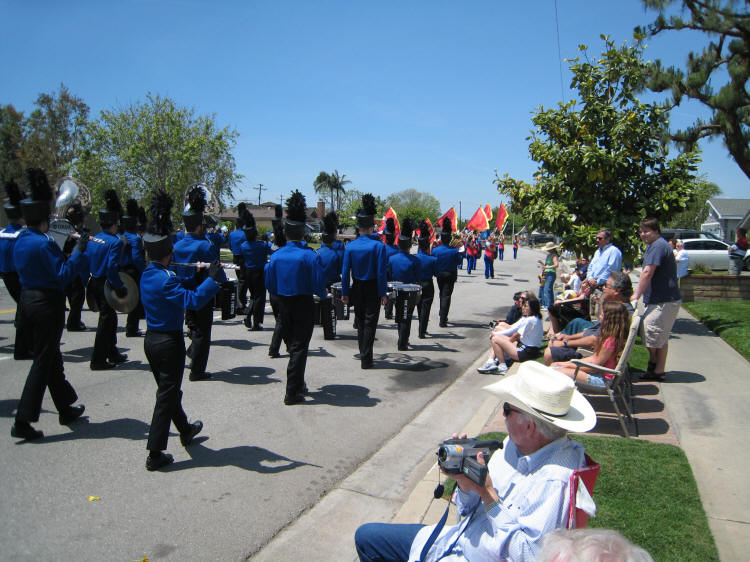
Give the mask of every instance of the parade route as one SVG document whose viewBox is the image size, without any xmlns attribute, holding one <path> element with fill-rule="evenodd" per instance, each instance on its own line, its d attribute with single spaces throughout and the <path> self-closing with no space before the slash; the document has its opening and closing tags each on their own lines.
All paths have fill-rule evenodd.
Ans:
<svg viewBox="0 0 750 562">
<path fill-rule="evenodd" d="M 62 559 L 96 560 L 243 560 L 255 553 L 360 467 L 473 364 L 487 350 L 487 321 L 505 313 L 516 290 L 536 289 L 537 253 L 522 249 L 517 260 L 497 261 L 495 278 L 485 281 L 482 269 L 469 276 L 460 269 L 447 329 L 437 327 L 437 298 L 432 309 L 428 339 L 418 340 L 415 318 L 408 352 L 396 351 L 397 326 L 381 315 L 377 333 L 374 368 L 363 372 L 358 365 L 356 335 L 350 320 L 339 322 L 337 340 L 324 341 L 320 327 L 315 328 L 305 375 L 310 392 L 305 405 L 283 406 L 287 354 L 274 360 L 266 356 L 274 322 L 268 306 L 263 332 L 247 332 L 240 317 L 222 322 L 217 310 L 208 369 L 214 376 L 208 381 L 183 382 L 183 405 L 190 419 L 202 419 L 206 427 L 189 448 L 183 448 L 173 427 L 168 448 L 176 462 L 159 473 L 145 471 L 146 443 L 156 387 L 144 356 L 142 338 L 125 338 L 123 314 L 119 318 L 118 344 L 129 360 L 114 370 L 93 372 L 88 369 L 97 316 L 84 309 L 85 333 L 62 333 L 65 372 L 87 409 L 82 419 L 69 427 L 58 425 L 57 413 L 47 393 L 38 427 L 46 438 L 32 444 L 10 437 L 10 425 L 31 362 L 12 360 L 14 304 L 3 287 L 0 298 L 0 386 L 0 417 L 4 422 L 4 438 L 0 439 L 0 476 L 4 484 L 0 534 L 4 558 L 19 560 Z"/>
</svg>

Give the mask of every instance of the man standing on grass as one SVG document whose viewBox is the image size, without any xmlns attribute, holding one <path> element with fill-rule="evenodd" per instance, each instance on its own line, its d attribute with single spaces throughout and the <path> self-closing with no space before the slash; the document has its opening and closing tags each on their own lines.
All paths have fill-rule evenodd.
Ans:
<svg viewBox="0 0 750 562">
<path fill-rule="evenodd" d="M 638 285 L 631 298 L 633 302 L 643 296 L 645 308 L 642 326 L 644 343 L 650 354 L 647 371 L 640 380 L 664 381 L 669 334 L 675 321 L 681 305 L 681 295 L 678 285 L 675 259 L 671 247 L 661 235 L 658 220 L 654 218 L 646 218 L 639 225 L 641 239 L 647 246 L 643 259 L 642 271 Z"/>
</svg>

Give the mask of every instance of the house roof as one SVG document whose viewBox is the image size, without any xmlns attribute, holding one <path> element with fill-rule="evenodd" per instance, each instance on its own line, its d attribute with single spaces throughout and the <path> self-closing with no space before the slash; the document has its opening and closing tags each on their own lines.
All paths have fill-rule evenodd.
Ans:
<svg viewBox="0 0 750 562">
<path fill-rule="evenodd" d="M 255 205 L 247 204 L 247 209 L 252 213 L 256 221 L 269 221 L 275 217 L 275 204 L 271 203 L 265 203 L 267 204 Z M 222 220 L 236 220 L 238 216 L 236 207 L 225 208 L 221 215 Z M 319 220 L 318 216 L 318 209 L 315 207 L 307 207 L 306 211 L 307 221 L 315 221 Z"/>
<path fill-rule="evenodd" d="M 717 217 L 721 219 L 740 219 L 747 213 L 750 208 L 750 199 L 728 198 L 710 198 L 708 203 L 713 209 Z"/>
</svg>

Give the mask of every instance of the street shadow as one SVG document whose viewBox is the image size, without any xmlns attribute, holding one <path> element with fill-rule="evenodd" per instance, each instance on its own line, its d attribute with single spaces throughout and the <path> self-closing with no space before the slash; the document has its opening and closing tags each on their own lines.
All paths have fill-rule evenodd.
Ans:
<svg viewBox="0 0 750 562">
<path fill-rule="evenodd" d="M 77 363 L 90 362 L 94 347 L 92 346 L 88 347 L 73 349 L 67 349 L 63 350 L 61 349 L 64 362 Z"/>
<path fill-rule="evenodd" d="M 429 332 L 428 334 L 430 338 L 437 339 L 466 339 L 466 336 L 461 335 L 453 332 L 445 332 L 440 331 L 436 332 Z M 445 330 L 445 328 L 437 328 L 440 330 Z"/>
<path fill-rule="evenodd" d="M 193 441 L 193 445 L 185 449 L 192 459 L 177 462 L 161 469 L 162 473 L 204 467 L 226 467 L 233 466 L 245 470 L 266 474 L 270 474 L 288 471 L 304 466 L 311 466 L 321 468 L 317 465 L 290 459 L 264 448 L 246 445 L 214 450 L 207 447 L 203 444 L 209 437 L 199 437 Z"/>
<path fill-rule="evenodd" d="M 394 369 L 402 371 L 414 371 L 418 372 L 448 367 L 448 363 L 440 361 L 436 361 L 426 357 L 415 356 L 404 353 L 387 353 L 374 357 L 373 368 L 378 369 Z"/>
<path fill-rule="evenodd" d="M 321 346 L 320 346 L 316 348 L 310 348 L 308 351 L 308 357 L 336 357 L 327 350 Z"/>
<path fill-rule="evenodd" d="M 211 346 L 228 347 L 235 349 L 245 351 L 251 349 L 259 344 L 246 339 L 227 339 L 223 340 L 212 341 Z"/>
<path fill-rule="evenodd" d="M 514 278 L 513 281 L 519 283 L 527 283 L 531 281 L 529 279 L 521 278 Z"/>
<path fill-rule="evenodd" d="M 340 340 L 344 341 L 349 340 L 356 340 L 358 339 L 356 334 L 353 335 L 349 334 L 343 334 L 337 333 L 335 337 L 335 340 Z"/>
<path fill-rule="evenodd" d="M 448 322 L 449 327 L 454 328 L 469 328 L 482 329 L 486 329 L 486 324 L 474 323 Z"/>
<path fill-rule="evenodd" d="M 460 350 L 445 347 L 444 345 L 439 342 L 435 342 L 434 344 L 409 344 L 409 351 L 430 351 L 453 352 L 457 352 Z"/>
<path fill-rule="evenodd" d="M 706 322 L 702 323 L 695 320 L 683 318 L 677 318 L 674 323 L 671 332 L 672 335 L 681 335 L 679 334 L 706 336 L 716 336 L 716 334 L 709 333 L 709 329 L 713 330 L 714 328 L 709 325 L 710 320 Z M 713 324 L 721 324 L 721 321 L 717 321 Z M 733 323 L 728 323 L 727 326 L 735 325 Z"/>
<path fill-rule="evenodd" d="M 270 383 L 280 382 L 280 379 L 270 377 L 276 370 L 268 367 L 254 366 L 243 366 L 233 368 L 227 371 L 216 372 L 212 374 L 211 380 L 224 382 L 232 384 L 257 385 L 272 384 Z"/>
<path fill-rule="evenodd" d="M 679 383 L 697 383 L 706 381 L 705 376 L 694 372 L 676 371 L 667 371 L 666 381 L 662 381 L 662 384 Z"/>
<path fill-rule="evenodd" d="M 508 283 L 499 282 L 495 281 L 487 281 L 488 286 L 489 285 L 502 286 L 508 286 Z"/>
<path fill-rule="evenodd" d="M 372 407 L 376 405 L 382 400 L 369 396 L 369 389 L 363 386 L 353 385 L 333 384 L 335 385 L 325 385 L 316 391 L 306 393 L 313 400 L 304 402 L 307 404 L 325 404 L 342 407 Z"/>
<path fill-rule="evenodd" d="M 6 399 L 0 400 L 0 417 L 5 417 L 10 418 L 15 416 L 16 410 L 20 399 L 20 395 L 17 399 Z M 42 412 L 46 412 L 43 409 Z"/>
<path fill-rule="evenodd" d="M 496 273 L 496 277 L 512 277 L 513 275 L 514 274 Z"/>
<path fill-rule="evenodd" d="M 90 422 L 88 416 L 84 415 L 69 426 L 70 432 L 54 435 L 46 435 L 43 439 L 28 443 L 40 444 L 87 439 L 101 439 L 118 438 L 132 440 L 142 440 L 147 438 L 150 425 L 143 421 L 130 418 L 123 418 L 98 422 Z"/>
</svg>

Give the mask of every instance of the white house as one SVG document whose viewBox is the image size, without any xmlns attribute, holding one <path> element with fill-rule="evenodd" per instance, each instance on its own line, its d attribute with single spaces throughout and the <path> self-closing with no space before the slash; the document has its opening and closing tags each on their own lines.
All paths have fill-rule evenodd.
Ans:
<svg viewBox="0 0 750 562">
<path fill-rule="evenodd" d="M 750 211 L 750 199 L 722 198 L 710 198 L 707 203 L 709 210 L 709 215 L 706 221 L 701 226 L 701 230 L 710 232 L 723 239 L 731 243 L 735 241 L 735 234 L 734 229 L 741 224 Z"/>
</svg>

